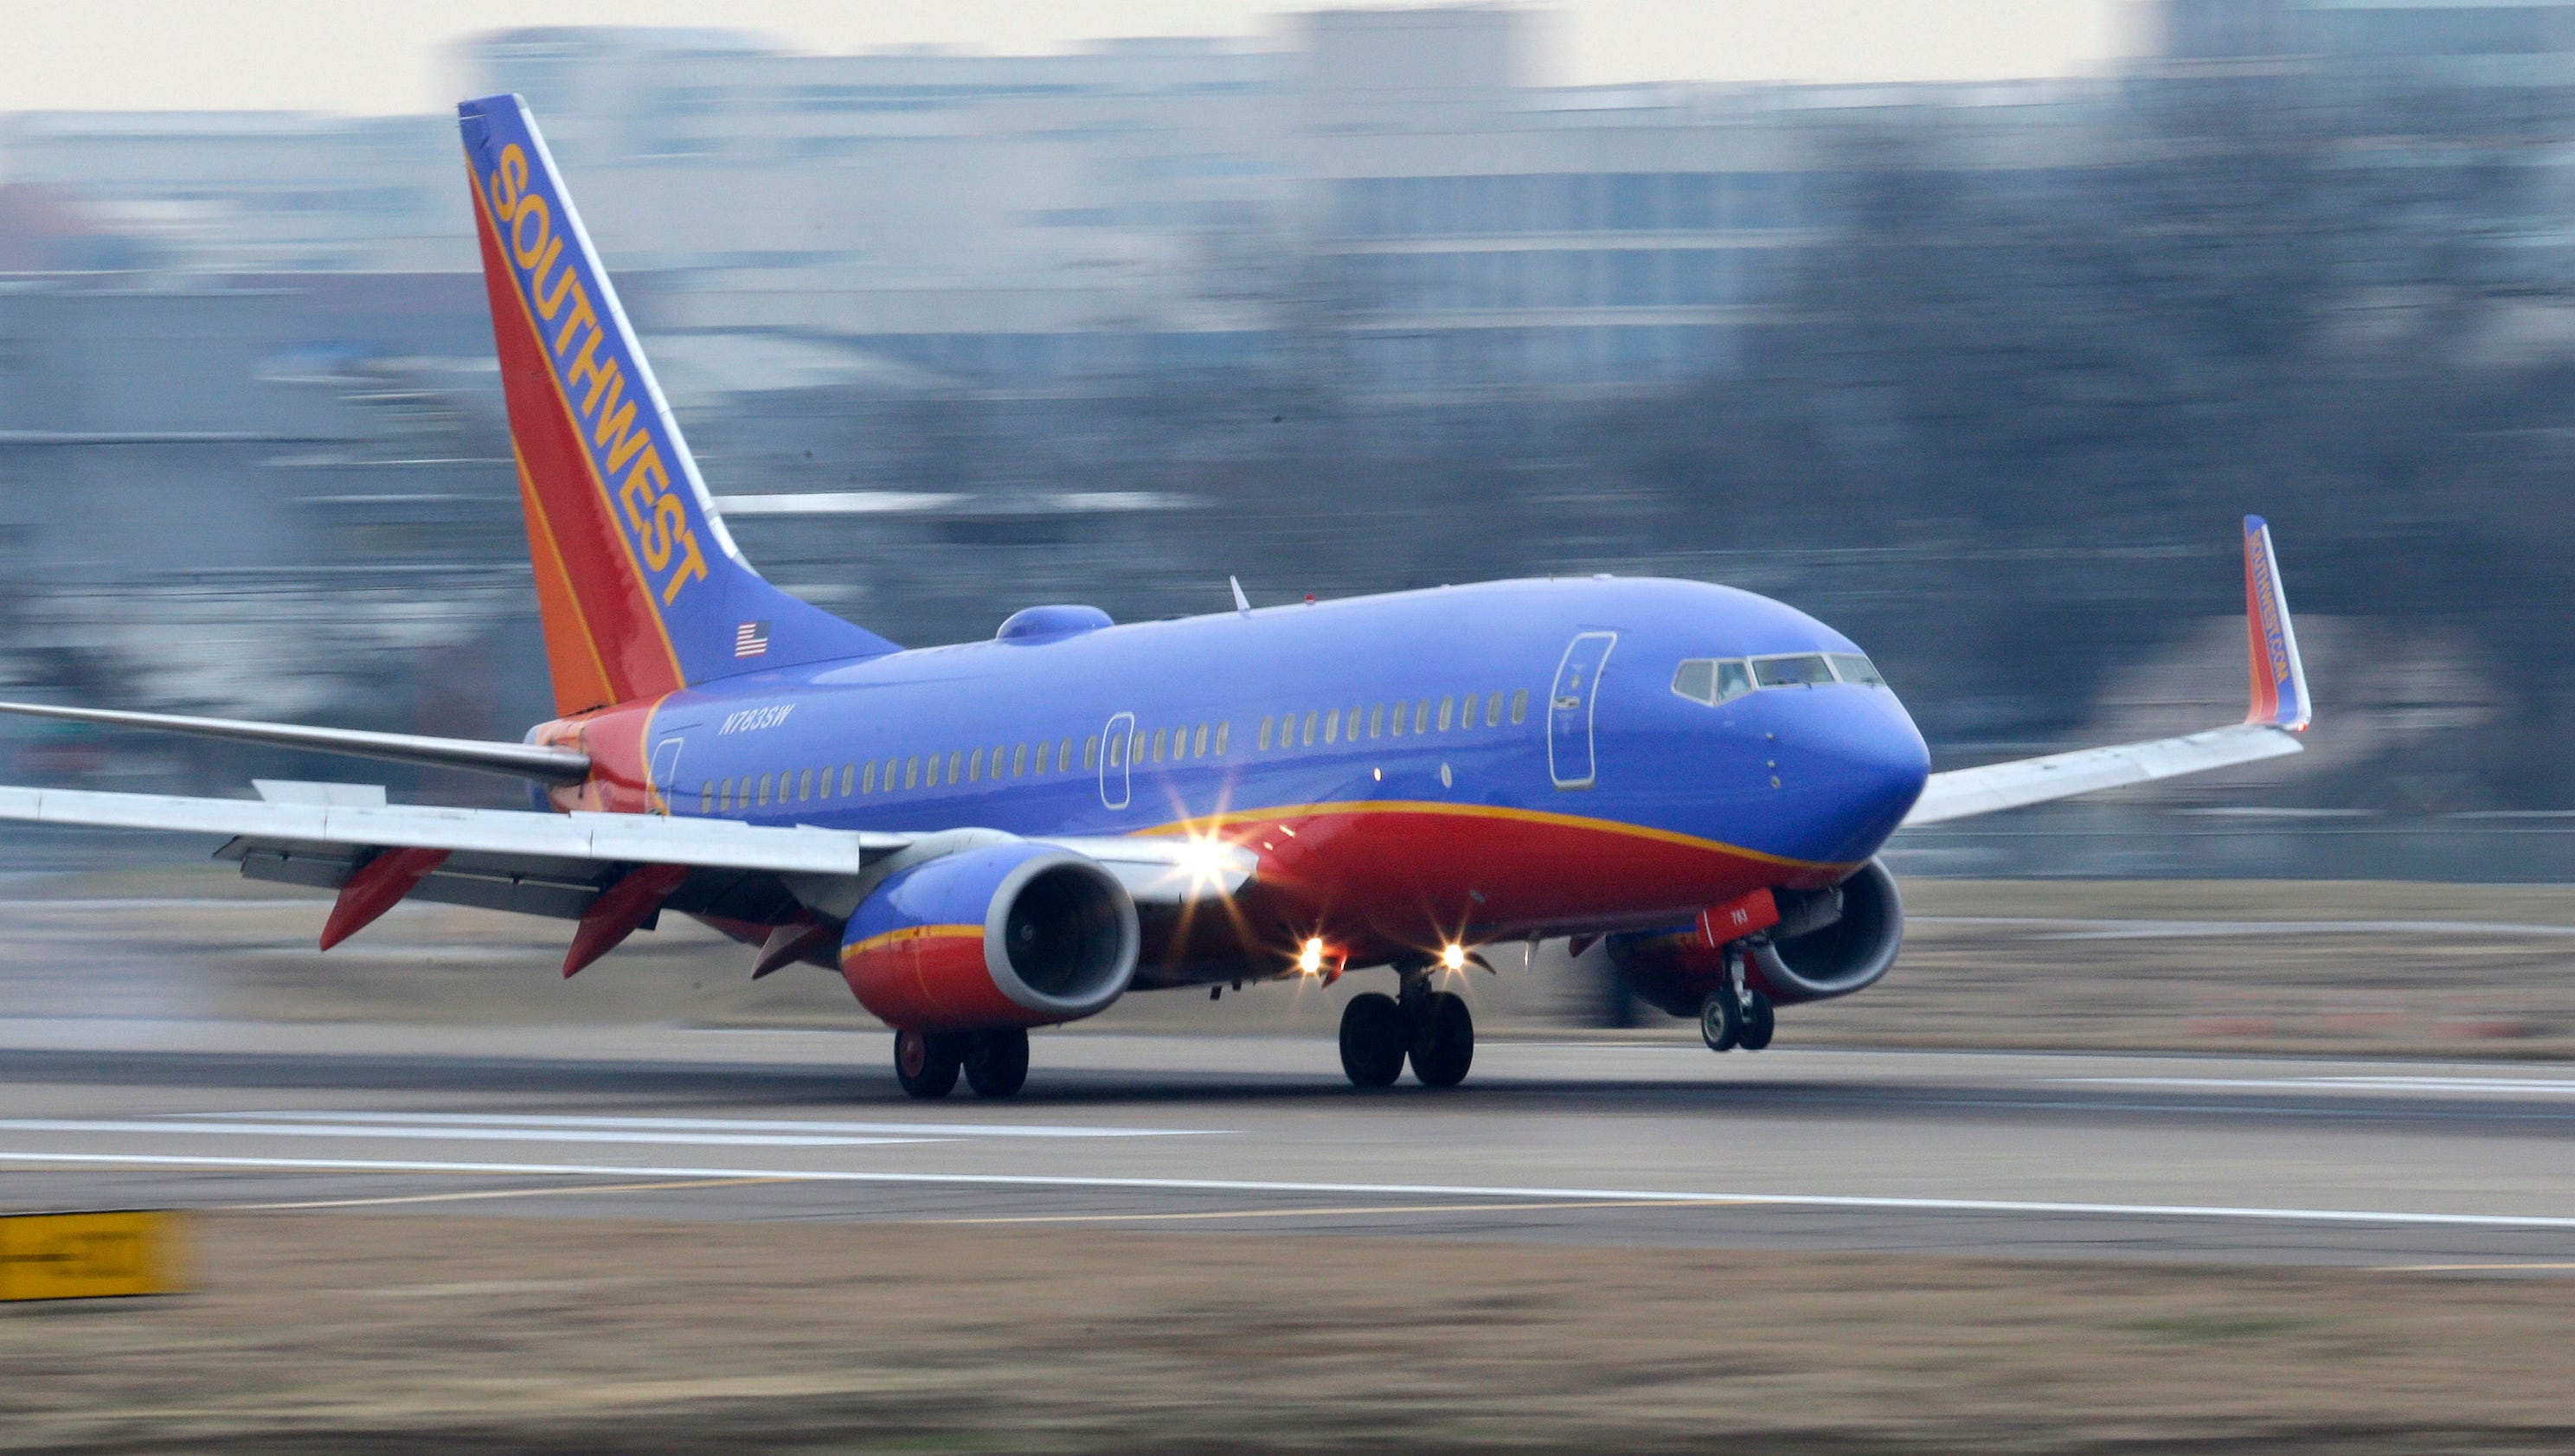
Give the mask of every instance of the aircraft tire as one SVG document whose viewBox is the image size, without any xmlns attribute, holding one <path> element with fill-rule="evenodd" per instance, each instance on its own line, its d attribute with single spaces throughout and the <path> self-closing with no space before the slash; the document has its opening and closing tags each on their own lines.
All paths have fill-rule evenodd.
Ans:
<svg viewBox="0 0 2575 1456">
<path fill-rule="evenodd" d="M 1029 1036 L 1025 1028 L 1013 1028 L 975 1033 L 968 1039 L 963 1058 L 963 1073 L 976 1096 L 992 1100 L 1015 1096 L 1025 1084 L 1030 1063 Z"/>
<path fill-rule="evenodd" d="M 1703 1000 L 1699 1021 L 1703 1040 L 1712 1052 L 1725 1052 L 1740 1044 L 1744 1021 L 1744 1011 L 1740 1000 L 1729 986 L 1720 986 Z"/>
<path fill-rule="evenodd" d="M 908 1095 L 919 1100 L 934 1100 L 946 1097 L 954 1089 L 961 1069 L 963 1048 L 955 1034 L 900 1030 L 896 1035 L 895 1064 L 899 1082 Z"/>
<path fill-rule="evenodd" d="M 1340 1023 L 1338 1040 L 1341 1062 L 1346 1076 L 1356 1086 L 1373 1089 L 1391 1086 L 1402 1072 L 1410 1039 L 1410 1028 L 1394 998 L 1370 991 L 1353 997 L 1346 1005 Z"/>
<path fill-rule="evenodd" d="M 1747 996 L 1736 1044 L 1746 1051 L 1763 1050 L 1770 1044 L 1775 1030 L 1775 1007 L 1765 992 L 1753 991 Z"/>
<path fill-rule="evenodd" d="M 1424 998 L 1409 1051 L 1414 1077 L 1424 1086 L 1436 1088 L 1453 1087 L 1463 1080 L 1471 1065 L 1475 1042 L 1471 1014 L 1463 998 L 1451 992 L 1433 992 Z"/>
</svg>

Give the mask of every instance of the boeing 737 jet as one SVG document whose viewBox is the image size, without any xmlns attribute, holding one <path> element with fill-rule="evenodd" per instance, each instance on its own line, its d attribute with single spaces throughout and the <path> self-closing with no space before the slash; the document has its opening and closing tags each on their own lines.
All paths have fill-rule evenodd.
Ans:
<svg viewBox="0 0 2575 1456">
<path fill-rule="evenodd" d="M 566 976 L 668 913 L 687 913 L 744 942 L 755 978 L 801 961 L 834 970 L 895 1034 L 895 1070 L 912 1096 L 1016 1093 L 1028 1073 L 1029 1029 L 1093 1016 L 1132 991 L 1384 970 L 1394 990 L 1347 1001 L 1338 1048 L 1353 1083 L 1454 1085 L 1473 1056 L 1468 1005 L 1442 981 L 1500 942 L 1597 939 L 1643 998 L 1699 1022 L 1711 1048 L 1766 1046 L 1777 1008 L 1852 994 L 1886 974 L 1903 936 L 1897 887 L 1875 855 L 1896 829 L 2297 751 L 2309 702 L 2266 528 L 2248 517 L 2244 537 L 2253 703 L 2245 723 L 2180 737 L 1937 773 L 1899 699 L 1851 641 L 1807 615 L 1743 591 L 1668 579 L 1515 581 L 1252 610 L 1122 627 L 1088 606 L 1029 606 L 988 641 L 910 651 L 784 594 L 758 576 L 729 537 L 527 107 L 506 95 L 463 104 L 462 130 L 557 716 L 510 743 L 36 705 L 6 711 L 515 776 L 533 785 L 534 811 L 390 803 L 379 785 L 264 781 L 255 800 L 0 786 L 0 818 L 216 834 L 245 875 L 332 891 L 326 950 L 410 896 L 572 921 Z"/>
</svg>

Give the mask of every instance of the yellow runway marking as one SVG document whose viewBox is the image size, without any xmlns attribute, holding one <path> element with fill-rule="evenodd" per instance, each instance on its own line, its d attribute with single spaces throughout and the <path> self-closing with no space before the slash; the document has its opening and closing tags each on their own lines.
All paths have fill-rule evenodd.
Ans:
<svg viewBox="0 0 2575 1456">
<path fill-rule="evenodd" d="M 1021 1224 L 1199 1220 L 1361 1215 L 1374 1214 L 1458 1212 L 1498 1212 L 1614 1208 L 1649 1209 L 1748 1205 L 1759 1200 L 1717 1198 L 1709 1199 L 1634 1200 L 1630 1199 L 1530 1202 L 1502 1202 L 1208 1211 L 1193 1212 L 1017 1216 L 953 1219 L 915 1220 L 958 1225 Z"/>
<path fill-rule="evenodd" d="M 222 1211 L 256 1211 L 370 1206 L 507 1198 L 578 1195 L 615 1192 L 705 1188 L 800 1181 L 795 1179 L 770 1177 L 723 1178 L 596 1185 L 578 1185 L 528 1189 L 490 1190 L 452 1193 L 225 1205 L 216 1205 Z"/>
</svg>

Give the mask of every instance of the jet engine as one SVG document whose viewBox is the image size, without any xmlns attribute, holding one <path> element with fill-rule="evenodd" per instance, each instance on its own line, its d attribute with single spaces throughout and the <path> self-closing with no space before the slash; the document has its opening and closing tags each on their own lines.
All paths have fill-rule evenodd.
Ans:
<svg viewBox="0 0 2575 1456">
<path fill-rule="evenodd" d="M 1778 889 L 1771 892 L 1779 920 L 1740 941 L 1747 963 L 1747 983 L 1781 1005 L 1849 995 L 1878 981 L 1892 965 L 1903 938 L 1902 906 L 1892 875 L 1874 859 L 1837 885 L 1815 890 Z M 1611 963 L 1631 991 L 1640 998 L 1674 1015 L 1695 1015 L 1707 994 L 1724 982 L 1724 954 L 1695 930 L 1612 935 L 1607 941 Z"/>
<path fill-rule="evenodd" d="M 1850 878 L 1823 890 L 1773 892 L 1782 918 L 1747 946 L 1752 970 L 1777 1003 L 1826 999 L 1849 994 L 1876 983 L 1893 963 L 1903 938 L 1903 909 L 1893 876 L 1873 859 Z"/>
<path fill-rule="evenodd" d="M 899 1030 L 960 1031 L 1059 1023 L 1105 1010 L 1127 989 L 1139 962 L 1140 932 L 1134 901 L 1119 880 L 1097 861 L 1061 848 L 1016 841 L 960 850 L 899 870 L 876 887 L 849 916 L 840 958 L 845 977 L 864 1007 Z"/>
</svg>

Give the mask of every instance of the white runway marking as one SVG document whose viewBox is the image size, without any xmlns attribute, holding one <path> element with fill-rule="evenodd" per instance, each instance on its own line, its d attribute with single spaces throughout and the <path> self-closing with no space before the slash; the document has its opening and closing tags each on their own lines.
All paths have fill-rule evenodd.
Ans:
<svg viewBox="0 0 2575 1456">
<path fill-rule="evenodd" d="M 2059 1082 L 2075 1084 L 2229 1089 L 2322 1090 L 2379 1090 L 2390 1091 L 2490 1093 L 2501 1092 L 2575 1096 L 2575 1078 L 2516 1078 L 2414 1075 L 2343 1075 L 2339 1076 L 2290 1076 L 2262 1078 L 2147 1076 L 2062 1078 Z"/>
<path fill-rule="evenodd" d="M 825 1136 L 852 1135 L 1035 1138 L 1123 1138 L 1215 1135 L 1235 1135 L 1223 1130 L 980 1123 L 913 1123 L 529 1114 L 426 1113 L 356 1111 L 287 1111 L 176 1114 L 191 1119 L 252 1118 L 392 1127 L 413 1124 L 526 1127 L 781 1132 Z"/>
<path fill-rule="evenodd" d="M 639 1143 L 687 1145 L 812 1147 L 910 1144 L 940 1139 L 878 1136 L 804 1136 L 770 1133 L 687 1132 L 603 1129 L 521 1128 L 488 1126 L 357 1126 L 320 1123 L 54 1119 L 0 1119 L 0 1130 L 124 1134 L 319 1137 L 363 1137 L 512 1142 Z"/>
<path fill-rule="evenodd" d="M 1902 1197 L 1784 1193 L 1168 1178 L 880 1172 L 829 1170 L 153 1155 L 0 1151 L 0 1162 L 215 1168 L 301 1172 L 419 1172 L 675 1179 L 749 1178 L 828 1183 L 1419 1197 L 1492 1199 L 1497 1212 L 1529 1201 L 1606 1200 L 1644 1204 L 1735 1203 L 1749 1205 L 1898 1211 L 2135 1217 L 2383 1225 L 2575 1230 L 2575 1216 Z"/>
</svg>

